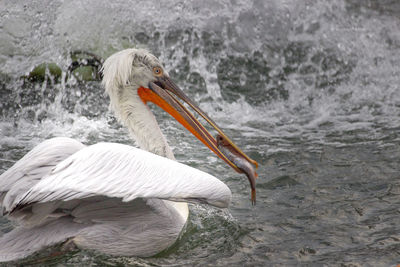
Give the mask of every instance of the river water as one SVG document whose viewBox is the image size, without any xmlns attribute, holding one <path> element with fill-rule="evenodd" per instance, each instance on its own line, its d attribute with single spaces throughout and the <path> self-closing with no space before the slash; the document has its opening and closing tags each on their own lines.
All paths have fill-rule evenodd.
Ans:
<svg viewBox="0 0 400 267">
<path fill-rule="evenodd" d="M 0 8 L 0 174 L 41 141 L 56 136 L 69 136 L 88 144 L 104 141 L 135 145 L 124 128 L 119 125 L 108 110 L 108 102 L 99 81 L 83 81 L 65 74 L 71 62 L 70 52 L 79 49 L 95 53 L 104 58 L 116 51 L 130 47 L 145 47 L 159 57 L 177 84 L 209 114 L 246 153 L 259 162 L 257 186 L 257 206 L 251 206 L 248 180 L 233 171 L 162 111 L 152 107 L 178 161 L 211 173 L 223 181 L 232 189 L 233 197 L 230 209 L 221 210 L 202 205 L 190 205 L 191 215 L 186 231 L 173 247 L 155 257 L 144 259 L 132 257 L 112 257 L 88 251 L 77 251 L 49 259 L 36 255 L 29 260 L 45 265 L 138 266 L 242 266 L 297 265 L 394 266 L 400 262 L 400 4 L 393 0 L 342 0 L 190 1 L 60 1 L 20 1 L 2 0 Z M 63 70 L 60 76 L 48 74 L 43 79 L 25 79 L 35 67 L 44 62 L 57 64 Z M 0 218 L 0 230 L 5 233 L 13 227 L 5 218 Z"/>
</svg>

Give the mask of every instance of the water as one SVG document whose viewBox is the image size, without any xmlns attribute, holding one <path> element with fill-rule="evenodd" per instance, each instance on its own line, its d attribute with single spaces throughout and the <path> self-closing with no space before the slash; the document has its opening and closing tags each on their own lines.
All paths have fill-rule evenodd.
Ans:
<svg viewBox="0 0 400 267">
<path fill-rule="evenodd" d="M 400 159 L 400 7 L 397 1 L 306 1 L 214 1 L 169 1 L 159 2 L 119 1 L 111 4 L 107 1 L 32 1 L 28 3 L 0 2 L 0 102 L 2 119 L 0 123 L 0 168 L 3 172 L 39 142 L 54 136 L 69 136 L 88 144 L 104 141 L 136 145 L 107 110 L 108 101 L 102 93 L 103 89 L 97 81 L 81 82 L 62 73 L 62 77 L 47 76 L 44 82 L 23 80 L 35 66 L 45 62 L 55 62 L 64 72 L 72 61 L 68 53 L 79 48 L 106 57 L 116 51 L 129 47 L 147 47 L 162 60 L 174 79 L 227 133 L 243 150 L 260 163 L 256 207 L 251 207 L 248 180 L 231 170 L 191 136 L 178 124 L 157 108 L 152 108 L 179 161 L 208 172 L 218 177 L 232 189 L 233 197 L 229 210 L 220 210 L 200 205 L 191 205 L 190 220 L 185 233 L 173 247 L 156 257 L 146 259 L 100 255 L 89 251 L 81 251 L 46 261 L 42 264 L 111 266 L 120 265 L 152 266 L 207 265 L 259 266 L 272 265 L 295 265 L 392 266 L 400 263 Z M 9 231 L 12 226 L 3 218 L 0 222 L 1 232 Z M 41 256 L 33 256 L 33 262 Z"/>
</svg>

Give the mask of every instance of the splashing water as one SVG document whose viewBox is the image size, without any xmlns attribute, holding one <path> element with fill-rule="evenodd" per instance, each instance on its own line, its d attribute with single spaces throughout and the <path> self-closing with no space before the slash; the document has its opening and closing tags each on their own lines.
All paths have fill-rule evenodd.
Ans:
<svg viewBox="0 0 400 267">
<path fill-rule="evenodd" d="M 39 142 L 54 136 L 69 136 L 88 144 L 104 141 L 136 145 L 108 111 L 108 102 L 98 81 L 82 82 L 66 73 L 72 60 L 68 53 L 77 49 L 93 52 L 105 58 L 114 52 L 129 47 L 145 47 L 159 57 L 172 77 L 227 133 L 244 151 L 261 164 L 257 184 L 257 207 L 251 207 L 246 179 L 231 171 L 179 125 L 158 109 L 153 110 L 178 160 L 217 176 L 231 188 L 233 197 L 230 209 L 222 211 L 203 206 L 191 206 L 191 216 L 186 231 L 174 246 L 159 256 L 147 259 L 108 256 L 82 251 L 55 259 L 55 263 L 67 264 L 134 265 L 282 265 L 315 264 L 394 265 L 399 263 L 400 231 L 398 224 L 400 185 L 399 175 L 400 135 L 400 6 L 394 1 L 310 1 L 306 0 L 264 1 L 117 1 L 75 1 L 32 1 L 28 3 L 4 1 L 0 4 L 0 113 L 0 168 L 3 172 Z M 48 68 L 42 80 L 34 81 L 24 78 L 41 63 L 55 63 L 62 72 L 56 75 Z M 6 233 L 12 226 L 1 217 L 0 230 Z"/>
</svg>

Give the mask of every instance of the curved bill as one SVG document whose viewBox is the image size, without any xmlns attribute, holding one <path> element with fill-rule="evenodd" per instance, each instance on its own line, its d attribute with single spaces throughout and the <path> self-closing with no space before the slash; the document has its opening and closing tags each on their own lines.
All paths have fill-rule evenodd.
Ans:
<svg viewBox="0 0 400 267">
<path fill-rule="evenodd" d="M 249 157 L 236 146 L 206 113 L 202 111 L 199 107 L 184 94 L 182 90 L 167 77 L 163 76 L 158 78 L 157 82 L 149 82 L 149 88 L 139 87 L 138 93 L 143 102 L 153 102 L 171 115 L 219 157 L 232 167 L 237 172 L 246 174 L 250 183 L 252 191 L 251 197 L 253 205 L 255 202 L 255 178 L 258 176 L 254 170 L 253 165 L 257 168 L 259 164 Z M 216 139 L 210 133 L 178 99 L 178 98 L 187 104 L 218 132 Z"/>
</svg>

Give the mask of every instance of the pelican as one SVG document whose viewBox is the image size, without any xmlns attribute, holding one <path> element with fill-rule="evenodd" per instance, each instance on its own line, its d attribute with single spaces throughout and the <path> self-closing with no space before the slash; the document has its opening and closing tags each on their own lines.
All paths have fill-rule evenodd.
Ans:
<svg viewBox="0 0 400 267">
<path fill-rule="evenodd" d="M 174 84 L 158 59 L 146 50 L 138 49 L 127 49 L 111 55 L 103 64 L 103 85 L 110 99 L 110 108 L 121 123 L 128 128 L 130 134 L 137 142 L 141 149 L 117 143 L 103 143 L 87 146 L 73 139 L 60 137 L 47 140 L 39 144 L 0 176 L 0 212 L 9 219 L 16 222 L 17 227 L 0 237 L 0 261 L 5 262 L 23 258 L 46 247 L 63 242 L 71 243 L 79 248 L 92 250 L 111 255 L 148 257 L 156 254 L 172 245 L 178 238 L 187 221 L 189 212 L 187 203 L 204 203 L 221 208 L 227 208 L 231 199 L 231 192 L 227 186 L 212 175 L 177 162 L 147 102 L 153 102 L 171 115 L 218 156 L 235 170 L 248 176 L 252 186 L 252 202 L 256 200 L 252 170 L 244 169 L 241 164 L 258 164 L 239 149 L 207 115 Z M 226 147 L 222 147 L 193 114 L 188 109 L 193 110 L 215 129 Z"/>
</svg>

